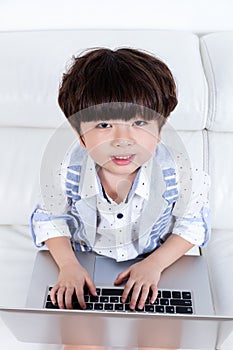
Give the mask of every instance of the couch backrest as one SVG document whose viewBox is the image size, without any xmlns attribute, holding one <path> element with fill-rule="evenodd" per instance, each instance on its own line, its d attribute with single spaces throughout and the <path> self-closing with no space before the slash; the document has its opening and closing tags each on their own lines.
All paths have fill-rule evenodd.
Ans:
<svg viewBox="0 0 233 350">
<path fill-rule="evenodd" d="M 195 166 L 201 167 L 210 172 L 212 178 L 211 199 L 213 226 L 217 228 L 231 228 L 231 212 L 233 208 L 233 199 L 229 194 L 231 190 L 231 175 L 233 166 L 230 160 L 230 153 L 233 140 L 233 104 L 233 71 L 231 65 L 233 58 L 233 33 L 213 33 L 200 38 L 191 32 L 144 30 L 69 30 L 62 31 L 0 32 L 0 159 L 1 163 L 0 182 L 0 224 L 27 224 L 38 192 L 39 185 L 40 163 L 47 145 L 55 129 L 65 121 L 57 103 L 57 93 L 62 74 L 70 63 L 73 56 L 88 48 L 100 46 L 113 48 L 127 46 L 143 49 L 153 53 L 166 62 L 173 72 L 177 83 L 179 103 L 170 118 L 170 123 L 179 133 Z"/>
</svg>

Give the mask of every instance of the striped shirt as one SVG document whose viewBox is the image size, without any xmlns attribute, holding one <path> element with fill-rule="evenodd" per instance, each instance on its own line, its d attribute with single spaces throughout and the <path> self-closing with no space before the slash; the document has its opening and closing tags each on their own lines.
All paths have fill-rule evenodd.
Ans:
<svg viewBox="0 0 233 350">
<path fill-rule="evenodd" d="M 188 168 L 188 164 L 181 172 L 179 165 L 180 154 L 175 158 L 164 144 L 160 143 L 157 147 L 155 155 L 149 161 L 142 165 L 138 172 L 130 191 L 124 202 L 117 204 L 104 193 L 94 162 L 86 152 L 82 150 L 79 145 L 75 145 L 71 151 L 66 169 L 64 189 L 60 189 L 66 203 L 65 207 L 54 200 L 52 205 L 45 201 L 43 205 L 38 205 L 31 216 L 31 229 L 33 237 L 37 246 L 41 247 L 46 239 L 59 236 L 69 236 L 75 250 L 82 251 L 88 251 L 92 250 L 99 254 L 111 257 L 118 261 L 129 260 L 141 254 L 148 253 L 159 247 L 167 238 L 171 234 L 177 234 L 193 244 L 201 246 L 206 244 L 210 235 L 208 195 L 209 185 L 209 176 L 200 170 Z M 59 194 L 52 196 L 59 199 Z"/>
</svg>

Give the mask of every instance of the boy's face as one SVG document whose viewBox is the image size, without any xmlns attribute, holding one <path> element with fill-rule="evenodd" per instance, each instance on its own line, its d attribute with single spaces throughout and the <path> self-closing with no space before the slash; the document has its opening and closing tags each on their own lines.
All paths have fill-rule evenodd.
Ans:
<svg viewBox="0 0 233 350">
<path fill-rule="evenodd" d="M 160 136 L 157 120 L 144 120 L 140 117 L 139 117 L 128 120 L 130 121 L 118 120 L 105 120 L 85 122 L 81 122 L 81 136 L 80 141 L 83 147 L 85 147 L 92 158 L 102 169 L 115 175 L 129 175 L 137 171 L 139 167 L 151 158 L 155 151 Z"/>
</svg>

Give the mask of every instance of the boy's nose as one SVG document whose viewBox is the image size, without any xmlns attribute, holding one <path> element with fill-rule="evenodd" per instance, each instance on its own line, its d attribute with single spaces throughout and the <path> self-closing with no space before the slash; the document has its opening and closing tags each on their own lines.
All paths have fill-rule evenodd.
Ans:
<svg viewBox="0 0 233 350">
<path fill-rule="evenodd" d="M 116 138 L 118 139 L 114 139 L 112 142 L 112 145 L 115 147 L 126 147 L 131 146 L 135 143 L 134 140 L 130 139 L 120 138 Z"/>
<path fill-rule="evenodd" d="M 135 142 L 135 141 L 132 137 L 130 130 L 130 127 L 127 125 L 117 125 L 115 128 L 114 138 L 112 141 L 112 145 L 116 147 L 125 147 L 133 145 Z"/>
</svg>

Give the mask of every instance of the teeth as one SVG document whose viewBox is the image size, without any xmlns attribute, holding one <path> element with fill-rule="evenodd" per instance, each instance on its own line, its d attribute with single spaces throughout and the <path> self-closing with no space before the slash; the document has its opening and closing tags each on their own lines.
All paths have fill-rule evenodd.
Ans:
<svg viewBox="0 0 233 350">
<path fill-rule="evenodd" d="M 130 158 L 132 156 L 130 155 L 126 156 L 115 156 L 116 159 L 120 159 L 125 160 Z"/>
</svg>

